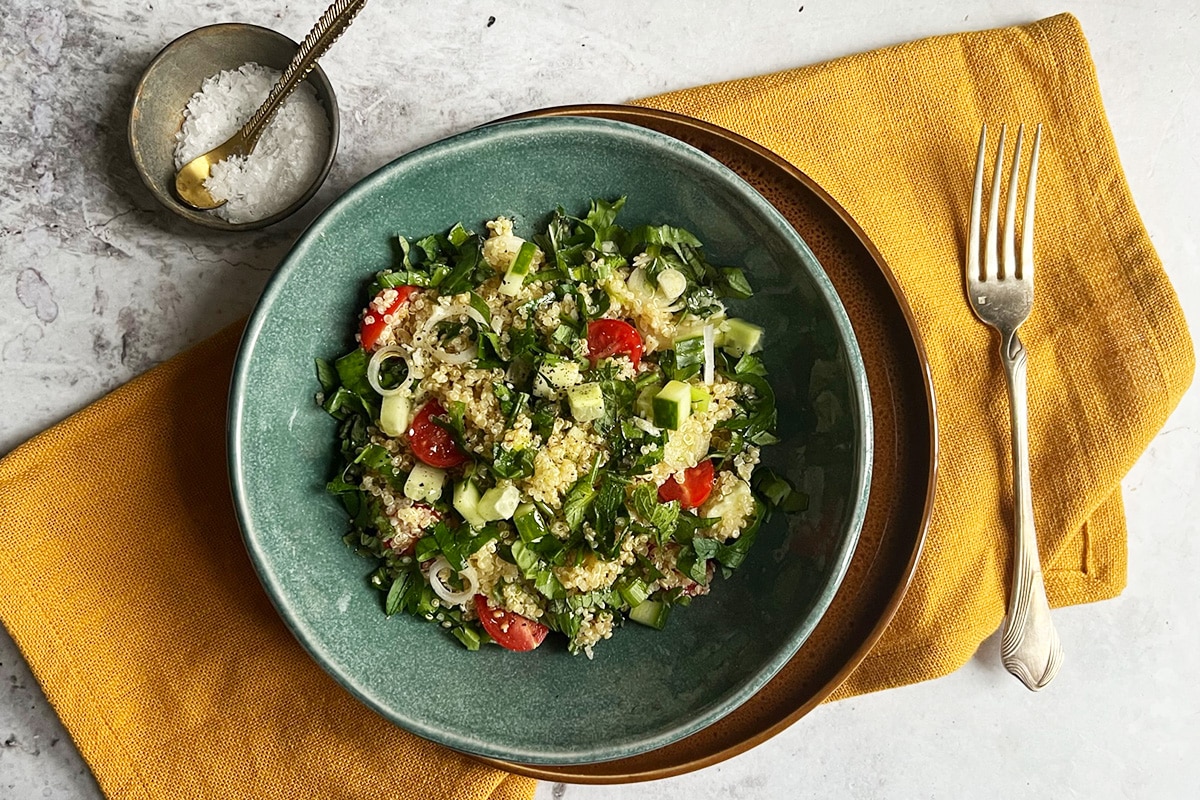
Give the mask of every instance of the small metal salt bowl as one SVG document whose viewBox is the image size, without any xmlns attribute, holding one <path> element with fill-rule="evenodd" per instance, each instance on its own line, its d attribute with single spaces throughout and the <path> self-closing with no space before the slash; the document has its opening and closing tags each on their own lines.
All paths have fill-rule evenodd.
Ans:
<svg viewBox="0 0 1200 800">
<path fill-rule="evenodd" d="M 182 203 L 174 194 L 176 134 L 182 126 L 184 109 L 193 94 L 199 91 L 204 80 L 214 74 L 252 62 L 281 71 L 287 67 L 299 45 L 281 33 L 259 26 L 237 23 L 223 23 L 196 29 L 172 41 L 149 64 L 137 85 L 129 118 L 128 135 L 133 160 L 145 184 L 160 203 L 175 213 L 199 225 L 214 229 L 232 231 L 262 228 L 283 220 L 300 208 L 316 193 L 331 169 L 338 146 L 340 120 L 334 89 L 318 64 L 307 77 L 328 117 L 330 129 L 329 145 L 321 169 L 312 184 L 291 205 L 270 216 L 250 222 L 230 223 L 211 212 L 199 211 Z"/>
</svg>

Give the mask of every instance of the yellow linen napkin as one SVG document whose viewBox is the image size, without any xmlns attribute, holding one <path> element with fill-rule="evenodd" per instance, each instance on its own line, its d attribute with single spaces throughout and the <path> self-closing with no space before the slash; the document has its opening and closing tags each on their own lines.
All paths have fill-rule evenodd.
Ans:
<svg viewBox="0 0 1200 800">
<path fill-rule="evenodd" d="M 970 315 L 961 291 L 959 262 L 976 137 L 981 121 L 1041 121 L 1047 124 L 1039 192 L 1037 309 L 1028 325 L 1035 508 L 1052 601 L 1059 605 L 1111 597 L 1124 585 L 1125 538 L 1118 483 L 1190 382 L 1194 358 L 1181 313 L 1129 197 L 1102 110 L 1085 42 L 1073 18 L 1058 17 L 1031 26 L 928 40 L 794 71 L 662 96 L 647 102 L 731 127 L 780 153 L 821 182 L 860 221 L 898 274 L 925 336 L 939 403 L 941 467 L 936 509 L 922 564 L 906 602 L 876 652 L 841 690 L 843 695 L 934 677 L 960 665 L 1001 620 L 1008 555 L 1007 409 L 994 340 Z M 108 796 L 126 798 L 355 797 L 528 798 L 534 785 L 412 736 L 364 709 L 320 670 L 294 642 L 262 591 L 241 545 L 228 493 L 224 453 L 225 399 L 238 330 L 230 329 L 144 375 L 19 448 L 0 463 L 0 615 Z"/>
<path fill-rule="evenodd" d="M 518 800 L 532 796 L 535 781 L 504 773 L 401 730 L 366 708 L 334 682 L 301 649 L 281 621 L 258 582 L 239 535 L 228 487 L 224 444 L 226 399 L 240 324 L 143 375 L 17 449 L 0 464 L 0 615 L 108 797 L 138 800 L 237 798 L 292 800 L 296 798 L 434 798 Z"/>
<path fill-rule="evenodd" d="M 1053 606 L 1112 598 L 1125 587 L 1126 533 L 1118 483 L 1157 432 L 1192 380 L 1194 358 L 1185 320 L 1130 195 L 1107 122 L 1086 40 L 1075 17 L 1064 14 L 1025 26 L 932 38 L 816 66 L 653 97 L 642 103 L 713 122 L 765 145 L 811 176 L 849 211 L 886 258 L 913 309 L 929 355 L 938 411 L 939 476 L 932 522 L 919 570 L 895 620 L 869 657 L 841 688 L 838 697 L 936 677 L 960 667 L 1003 619 L 1011 550 L 1011 485 L 1008 406 L 996 334 L 972 317 L 962 287 L 962 263 L 979 130 L 987 122 L 995 139 L 1000 123 L 1044 123 L 1035 230 L 1036 293 L 1034 311 L 1020 333 L 1027 348 L 1034 510 L 1048 594 Z"/>
</svg>

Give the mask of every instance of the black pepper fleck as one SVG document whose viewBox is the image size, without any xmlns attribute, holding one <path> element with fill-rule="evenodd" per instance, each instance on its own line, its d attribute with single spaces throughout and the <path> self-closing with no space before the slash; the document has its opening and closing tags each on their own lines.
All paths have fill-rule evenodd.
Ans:
<svg viewBox="0 0 1200 800">
<path fill-rule="evenodd" d="M 486 26 L 490 28 L 495 24 L 496 20 L 496 16 L 489 16 Z"/>
</svg>

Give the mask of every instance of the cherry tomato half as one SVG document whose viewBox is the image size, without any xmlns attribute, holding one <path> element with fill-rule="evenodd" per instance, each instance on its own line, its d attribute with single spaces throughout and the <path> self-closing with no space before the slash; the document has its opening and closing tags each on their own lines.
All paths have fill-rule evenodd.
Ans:
<svg viewBox="0 0 1200 800">
<path fill-rule="evenodd" d="M 414 417 L 407 433 L 410 446 L 418 459 L 428 465 L 439 468 L 446 468 L 456 466 L 467 460 L 467 455 L 460 450 L 451 433 L 433 421 L 432 416 L 443 416 L 446 412 L 435 398 L 424 404 Z"/>
<path fill-rule="evenodd" d="M 626 355 L 635 367 L 639 366 L 643 351 L 643 341 L 635 327 L 623 320 L 609 319 L 598 319 L 588 323 L 587 339 L 590 359 L 593 367 L 602 359 L 618 355 Z"/>
<path fill-rule="evenodd" d="M 483 595 L 476 595 L 474 599 L 476 612 L 485 630 L 498 644 L 507 649 L 515 651 L 527 651 L 535 649 L 545 638 L 549 629 L 540 623 L 504 609 L 494 609 Z"/>
<path fill-rule="evenodd" d="M 715 481 L 715 476 L 712 461 L 708 459 L 684 471 L 683 482 L 679 482 L 673 477 L 667 479 L 658 489 L 659 502 L 668 502 L 679 499 L 682 509 L 694 509 L 700 506 L 710 497 Z"/>
<path fill-rule="evenodd" d="M 376 307 L 384 302 L 383 298 L 391 290 L 385 289 L 373 300 L 369 304 L 364 313 L 360 331 L 360 343 L 363 349 L 369 351 L 373 349 L 386 327 L 385 317 L 395 312 L 403 303 L 407 302 L 412 294 L 418 289 L 414 286 L 404 285 L 395 288 L 396 296 L 391 303 L 386 306 L 382 313 Z M 369 318 L 371 322 L 365 322 Z"/>
</svg>

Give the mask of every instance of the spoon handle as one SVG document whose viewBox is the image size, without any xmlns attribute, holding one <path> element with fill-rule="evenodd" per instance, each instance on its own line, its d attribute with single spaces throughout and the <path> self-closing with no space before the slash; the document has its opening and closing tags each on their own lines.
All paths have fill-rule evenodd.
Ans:
<svg viewBox="0 0 1200 800">
<path fill-rule="evenodd" d="M 342 34 L 365 5 L 368 0 L 336 0 L 326 10 L 302 42 L 292 60 L 270 92 L 265 102 L 241 129 L 245 151 L 252 150 L 258 139 L 281 105 L 313 68 L 317 61 Z"/>
</svg>

